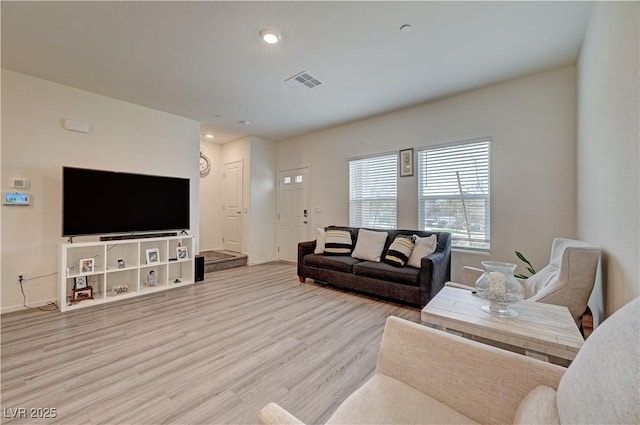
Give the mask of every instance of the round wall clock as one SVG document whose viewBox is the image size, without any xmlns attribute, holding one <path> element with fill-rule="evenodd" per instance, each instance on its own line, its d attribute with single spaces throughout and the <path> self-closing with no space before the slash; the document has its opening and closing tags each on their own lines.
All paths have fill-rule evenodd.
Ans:
<svg viewBox="0 0 640 425">
<path fill-rule="evenodd" d="M 203 153 L 201 151 L 200 156 L 199 168 L 200 170 L 200 175 L 205 175 L 210 171 L 211 165 L 209 158 Z"/>
</svg>

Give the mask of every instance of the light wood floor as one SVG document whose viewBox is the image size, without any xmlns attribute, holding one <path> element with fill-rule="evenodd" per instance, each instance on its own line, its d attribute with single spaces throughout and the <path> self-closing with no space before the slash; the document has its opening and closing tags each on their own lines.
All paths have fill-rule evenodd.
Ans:
<svg viewBox="0 0 640 425">
<path fill-rule="evenodd" d="M 1 394 L 4 417 L 8 408 L 57 408 L 57 419 L 2 419 L 2 423 L 23 424 L 188 424 L 255 423 L 257 412 L 268 402 L 275 401 L 309 424 L 324 422 L 344 399 L 364 382 L 373 372 L 385 317 L 395 315 L 419 322 L 420 311 L 344 292 L 313 283 L 299 284 L 293 264 L 273 263 L 265 265 L 239 268 L 207 274 L 206 280 L 193 286 L 67 313 L 31 311 L 2 315 L 1 370 Z"/>
</svg>

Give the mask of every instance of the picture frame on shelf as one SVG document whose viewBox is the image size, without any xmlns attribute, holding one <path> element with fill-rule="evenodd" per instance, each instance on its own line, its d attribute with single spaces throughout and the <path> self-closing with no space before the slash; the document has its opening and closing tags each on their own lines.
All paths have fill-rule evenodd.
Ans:
<svg viewBox="0 0 640 425">
<path fill-rule="evenodd" d="M 413 166 L 413 148 L 404 149 L 399 151 L 399 171 L 400 177 L 406 177 L 414 175 Z"/>
<path fill-rule="evenodd" d="M 88 300 L 93 299 L 93 290 L 91 286 L 87 286 L 86 288 L 80 289 L 74 289 L 73 291 L 72 298 L 72 302 L 76 302 Z"/>
<path fill-rule="evenodd" d="M 146 249 L 146 263 L 148 264 L 152 264 L 159 263 L 160 261 L 159 249 L 157 248 L 149 248 L 151 249 Z"/>
<path fill-rule="evenodd" d="M 84 289 L 88 287 L 88 280 L 87 276 L 78 276 L 74 278 L 74 283 L 73 290 L 77 290 Z"/>
<path fill-rule="evenodd" d="M 119 269 L 124 269 L 126 267 L 124 259 L 120 258 L 118 259 L 117 260 L 117 265 Z"/>
<path fill-rule="evenodd" d="M 79 274 L 93 273 L 95 268 L 95 259 L 93 258 L 87 258 L 83 259 L 79 259 Z"/>
<path fill-rule="evenodd" d="M 183 260 L 187 260 L 189 259 L 188 254 L 188 250 L 186 246 L 179 246 L 176 248 L 177 260 L 179 261 Z"/>
</svg>

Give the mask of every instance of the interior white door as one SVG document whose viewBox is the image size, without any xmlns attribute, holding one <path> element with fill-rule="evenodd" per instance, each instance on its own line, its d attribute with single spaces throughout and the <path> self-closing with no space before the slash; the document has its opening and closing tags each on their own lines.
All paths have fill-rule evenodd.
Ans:
<svg viewBox="0 0 640 425">
<path fill-rule="evenodd" d="M 279 260 L 297 262 L 297 246 L 298 242 L 308 240 L 309 224 L 308 195 L 308 180 L 309 172 L 308 168 L 301 168 L 299 169 L 279 172 L 279 178 L 278 233 L 279 237 L 278 252 L 278 256 Z"/>
<path fill-rule="evenodd" d="M 223 249 L 239 252 L 242 252 L 242 211 L 243 189 L 243 161 L 239 161 L 225 164 L 223 178 Z"/>
</svg>

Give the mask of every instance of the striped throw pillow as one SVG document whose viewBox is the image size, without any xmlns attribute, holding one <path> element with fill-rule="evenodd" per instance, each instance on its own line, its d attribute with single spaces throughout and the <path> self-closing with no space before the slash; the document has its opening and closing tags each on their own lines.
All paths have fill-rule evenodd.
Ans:
<svg viewBox="0 0 640 425">
<path fill-rule="evenodd" d="M 414 236 L 408 235 L 398 235 L 388 249 L 384 258 L 384 262 L 396 267 L 403 267 L 406 263 L 414 246 Z"/>
<path fill-rule="evenodd" d="M 329 229 L 325 231 L 325 244 L 324 255 L 350 255 L 352 251 L 352 236 L 350 231 L 346 230 L 339 230 Z"/>
</svg>

